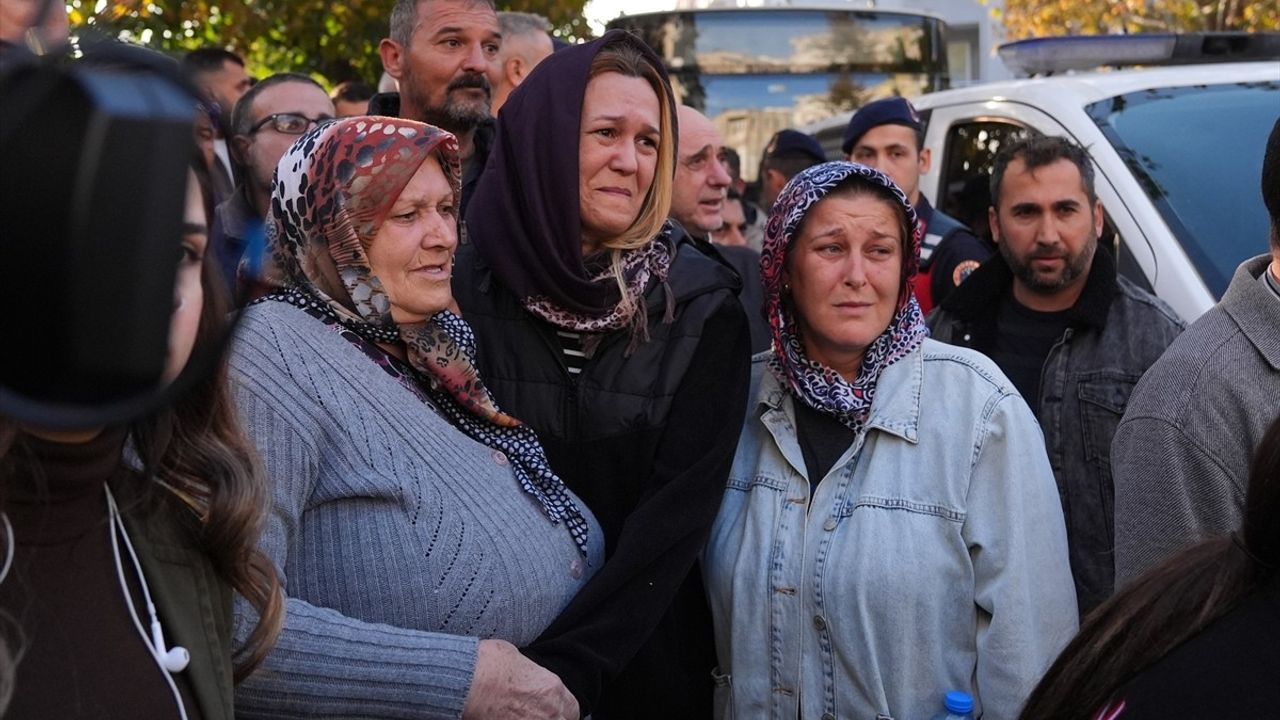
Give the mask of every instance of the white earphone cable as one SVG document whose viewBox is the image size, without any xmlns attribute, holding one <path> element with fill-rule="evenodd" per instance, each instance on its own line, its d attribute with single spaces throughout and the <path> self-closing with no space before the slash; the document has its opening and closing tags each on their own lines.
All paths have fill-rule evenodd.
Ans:
<svg viewBox="0 0 1280 720">
<path fill-rule="evenodd" d="M 0 583 L 3 583 L 11 568 L 14 560 L 15 552 L 15 537 L 13 527 L 9 519 L 5 513 L 0 512 L 0 520 L 3 520 L 5 531 L 5 540 L 6 552 L 4 564 L 0 569 Z"/>
<path fill-rule="evenodd" d="M 130 540 L 119 512 L 117 504 L 109 487 L 104 482 L 104 489 L 106 493 L 111 531 L 112 548 L 119 581 L 134 625 L 145 644 L 151 651 L 151 655 L 172 693 L 178 708 L 180 719 L 187 720 L 187 715 L 183 701 L 170 672 L 165 668 L 161 655 L 164 648 L 155 646 L 152 639 L 143 628 L 125 578 L 117 536 L 122 537 L 133 563 L 152 623 L 158 625 L 158 619 L 139 560 Z"/>
</svg>

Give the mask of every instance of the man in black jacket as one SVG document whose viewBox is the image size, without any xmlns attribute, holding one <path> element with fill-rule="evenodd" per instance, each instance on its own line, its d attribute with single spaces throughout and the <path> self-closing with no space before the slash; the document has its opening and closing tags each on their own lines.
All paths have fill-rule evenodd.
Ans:
<svg viewBox="0 0 1280 720">
<path fill-rule="evenodd" d="M 1109 597 L 1113 588 L 1113 493 L 1110 454 L 1112 439 L 1136 382 L 1185 326 L 1169 306 L 1118 275 L 1110 253 L 1097 247 L 1103 224 L 1102 206 L 1094 191 L 1093 167 L 1085 149 L 1061 137 L 1035 137 L 1013 144 L 997 156 L 992 177 L 991 229 L 1000 253 L 983 264 L 928 317 L 934 339 L 976 349 L 992 358 L 1031 407 L 1041 425 L 1062 501 L 1079 610 L 1082 616 Z"/>
<path fill-rule="evenodd" d="M 399 82 L 400 93 L 377 94 L 370 103 L 370 114 L 396 116 L 428 123 L 448 131 L 457 137 L 463 166 L 462 196 L 459 217 L 463 217 L 473 189 L 487 161 L 493 134 L 491 75 L 501 46 L 502 38 L 493 0 L 397 0 L 391 13 L 389 37 L 382 40 L 379 49 L 384 69 Z"/>
<path fill-rule="evenodd" d="M 678 108 L 678 150 L 670 216 L 682 225 L 703 253 L 721 260 L 730 266 L 743 281 L 739 298 L 747 315 L 751 336 L 751 353 L 767 350 L 770 342 L 769 330 L 762 313 L 763 295 L 760 277 L 760 253 L 745 246 L 737 247 L 711 244 L 710 235 L 724 224 L 723 212 L 726 195 L 731 180 L 724 162 L 724 140 L 712 122 L 697 110 L 683 105 Z"/>
</svg>

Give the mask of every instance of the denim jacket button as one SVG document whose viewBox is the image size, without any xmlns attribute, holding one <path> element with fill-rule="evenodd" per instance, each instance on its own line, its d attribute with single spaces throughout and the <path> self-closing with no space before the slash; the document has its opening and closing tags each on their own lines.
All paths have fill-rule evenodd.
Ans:
<svg viewBox="0 0 1280 720">
<path fill-rule="evenodd" d="M 509 462 L 507 457 L 501 450 L 494 450 L 492 453 L 492 458 L 497 465 L 506 466 Z"/>
<path fill-rule="evenodd" d="M 574 559 L 570 565 L 570 576 L 574 579 L 580 579 L 583 574 L 583 562 L 579 559 Z"/>
<path fill-rule="evenodd" d="M 832 713 L 828 712 L 822 715 L 822 720 L 836 720 L 836 716 Z"/>
<path fill-rule="evenodd" d="M 822 615 L 815 615 L 813 621 L 814 627 L 820 631 L 826 629 L 826 622 Z"/>
<path fill-rule="evenodd" d="M 825 522 L 823 526 L 824 530 L 829 532 L 835 530 L 838 524 L 836 518 L 830 516 Z"/>
</svg>

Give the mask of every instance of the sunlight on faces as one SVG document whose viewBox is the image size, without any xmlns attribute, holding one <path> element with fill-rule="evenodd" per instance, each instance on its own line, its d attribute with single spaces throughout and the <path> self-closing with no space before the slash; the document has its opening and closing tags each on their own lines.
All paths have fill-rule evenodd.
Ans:
<svg viewBox="0 0 1280 720">
<path fill-rule="evenodd" d="M 687 229 L 696 233 L 707 233 L 720 227 L 723 223 L 722 212 L 727 188 L 731 180 L 721 160 L 724 156 L 724 141 L 712 122 L 699 112 L 686 106 L 680 106 L 678 113 L 680 155 L 676 167 L 670 215 Z"/>
<path fill-rule="evenodd" d="M 871 128 L 857 141 L 849 156 L 849 160 L 874 168 L 889 176 L 899 187 L 913 204 L 918 203 L 919 182 L 920 176 L 928 172 L 931 164 L 931 155 L 928 149 L 918 150 L 918 137 L 915 130 L 904 125 L 886 124 Z"/>
<path fill-rule="evenodd" d="M 388 296 L 394 321 L 401 324 L 424 321 L 452 304 L 450 281 L 453 255 L 457 245 L 457 212 L 452 189 L 438 160 L 433 153 L 422 164 L 401 193 L 365 250 L 374 276 L 380 281 Z"/>
<path fill-rule="evenodd" d="M 1033 296 L 1052 297 L 1066 295 L 1073 301 L 1088 274 L 1103 224 L 1102 204 L 1097 200 L 1091 205 L 1085 191 L 1079 169 L 1070 160 L 1062 159 L 1029 172 L 1022 158 L 1014 158 L 1007 166 L 999 191 L 999 206 L 989 210 L 993 236 L 1016 279 L 1015 291 L 1019 285 Z"/>
<path fill-rule="evenodd" d="M 867 191 L 854 195 L 837 193 L 818 202 L 808 211 L 800 233 L 789 252 L 784 282 L 789 283 L 795 316 L 808 357 L 836 370 L 848 379 L 855 377 L 866 349 L 889 326 L 897 307 L 903 258 L 902 226 L 897 211 L 889 202 Z"/>
<path fill-rule="evenodd" d="M 647 80 L 610 72 L 597 75 L 587 85 L 582 109 L 579 145 L 579 192 L 583 253 L 623 234 L 637 219 L 653 181 L 658 158 L 660 113 L 658 97 Z"/>
<path fill-rule="evenodd" d="M 404 115 L 456 132 L 466 131 L 490 117 L 491 78 L 497 71 L 497 59 L 501 46 L 501 36 L 495 11 L 481 2 L 466 0 L 425 0 L 417 4 L 417 24 L 408 48 L 383 49 L 384 66 L 398 79 L 404 105 Z"/>
<path fill-rule="evenodd" d="M 199 184 L 194 173 L 189 171 L 183 219 L 184 226 L 174 286 L 174 304 L 171 316 L 168 349 L 164 363 L 163 380 L 168 383 L 177 377 L 190 358 L 198 333 L 203 304 L 203 289 L 201 275 L 208 242 L 208 223 Z"/>
</svg>

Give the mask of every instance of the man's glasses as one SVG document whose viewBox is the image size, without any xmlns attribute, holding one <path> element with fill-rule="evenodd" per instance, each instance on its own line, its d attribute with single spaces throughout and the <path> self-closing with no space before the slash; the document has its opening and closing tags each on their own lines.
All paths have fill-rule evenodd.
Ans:
<svg viewBox="0 0 1280 720">
<path fill-rule="evenodd" d="M 250 135 L 257 133 L 263 127 L 270 123 L 278 133 L 293 135 L 302 135 L 312 123 L 320 125 L 333 121 L 333 117 L 326 115 L 322 115 L 314 119 L 298 113 L 276 113 L 267 116 L 252 126 L 249 131 Z"/>
</svg>

